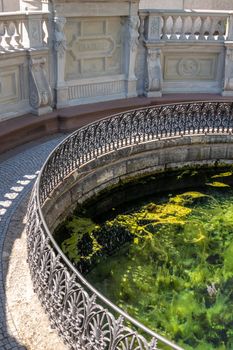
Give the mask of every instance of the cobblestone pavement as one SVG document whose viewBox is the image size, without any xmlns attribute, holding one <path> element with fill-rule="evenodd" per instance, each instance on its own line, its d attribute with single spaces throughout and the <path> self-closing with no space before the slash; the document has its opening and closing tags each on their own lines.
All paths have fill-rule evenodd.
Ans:
<svg viewBox="0 0 233 350">
<path fill-rule="evenodd" d="M 41 139 L 40 142 L 35 142 L 29 143 L 5 154 L 0 156 L 0 254 L 1 258 L 0 271 L 0 350 L 22 350 L 27 348 L 22 345 L 23 341 L 19 339 L 18 333 L 6 303 L 5 283 L 3 271 L 3 260 L 7 253 L 4 249 L 4 241 L 12 238 L 8 236 L 10 223 L 14 218 L 17 208 L 31 189 L 37 175 L 46 158 L 51 151 L 65 136 L 64 134 L 58 134 L 52 137 Z M 9 332 L 9 328 L 11 328 L 11 332 Z M 48 348 L 44 350 L 49 350 Z"/>
</svg>

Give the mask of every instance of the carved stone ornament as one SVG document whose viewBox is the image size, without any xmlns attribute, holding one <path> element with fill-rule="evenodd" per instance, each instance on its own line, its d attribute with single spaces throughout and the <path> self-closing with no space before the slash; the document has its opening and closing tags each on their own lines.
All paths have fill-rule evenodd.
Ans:
<svg viewBox="0 0 233 350">
<path fill-rule="evenodd" d="M 66 38 L 64 32 L 64 27 L 66 22 L 66 18 L 62 17 L 55 17 L 54 20 L 55 24 L 55 28 L 54 37 L 55 35 L 54 46 L 55 50 L 57 51 L 60 57 L 63 57 L 65 52 L 67 48 L 67 43 Z"/>
<path fill-rule="evenodd" d="M 139 44 L 139 32 L 140 20 L 138 16 L 132 16 L 128 18 L 128 36 L 129 56 L 128 79 L 131 80 L 136 80 L 135 72 L 136 60 L 137 52 L 137 48 Z"/>
<path fill-rule="evenodd" d="M 146 86 L 146 90 L 150 92 L 155 91 L 161 91 L 162 77 L 162 72 L 160 56 L 161 56 L 161 50 L 157 48 L 158 49 L 154 49 L 148 48 L 147 58 L 148 78 Z"/>
<path fill-rule="evenodd" d="M 194 59 L 190 58 L 184 58 L 180 60 L 178 64 L 178 72 L 181 77 L 186 77 L 190 78 L 194 77 L 199 74 L 200 69 L 200 65 L 198 61 Z"/>
<path fill-rule="evenodd" d="M 233 48 L 227 48 L 225 62 L 225 75 L 224 90 L 227 91 L 233 91 Z"/>
<path fill-rule="evenodd" d="M 135 51 L 136 50 L 138 45 L 139 45 L 139 32 L 140 20 L 138 16 L 132 16 L 128 18 L 129 42 L 130 49 L 131 51 Z"/>
<path fill-rule="evenodd" d="M 47 74 L 45 70 L 46 59 L 43 57 L 39 57 L 41 58 L 31 58 L 30 65 L 30 94 L 29 98 L 30 100 L 30 104 L 33 108 L 33 109 L 37 110 L 42 107 L 50 106 L 52 102 L 52 94 L 51 89 L 49 83 L 47 79 Z"/>
</svg>

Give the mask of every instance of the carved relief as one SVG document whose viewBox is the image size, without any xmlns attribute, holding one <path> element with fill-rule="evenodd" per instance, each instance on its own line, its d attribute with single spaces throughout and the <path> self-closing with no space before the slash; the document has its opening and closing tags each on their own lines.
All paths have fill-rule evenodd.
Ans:
<svg viewBox="0 0 233 350">
<path fill-rule="evenodd" d="M 111 17 L 109 18 L 97 18 L 93 19 L 89 18 L 73 18 L 69 19 L 65 28 L 65 33 L 67 40 L 67 44 L 65 74 L 66 80 L 71 80 L 75 79 L 102 76 L 112 74 L 121 74 L 122 70 L 123 32 L 123 24 L 120 17 Z"/>
<path fill-rule="evenodd" d="M 129 55 L 128 80 L 132 80 L 136 79 L 135 75 L 137 48 L 139 44 L 139 32 L 140 20 L 138 16 L 130 16 L 128 20 L 128 45 L 130 50 Z"/>
<path fill-rule="evenodd" d="M 216 70 L 218 59 L 218 54 L 212 53 L 195 53 L 193 56 L 189 55 L 182 57 L 181 54 L 165 54 L 164 63 L 164 80 L 176 81 L 187 80 L 207 80 L 211 81 L 216 79 Z"/>
<path fill-rule="evenodd" d="M 138 16 L 131 16 L 130 18 L 129 16 L 128 24 L 129 36 L 128 38 L 129 44 L 131 51 L 135 51 L 136 50 L 139 43 L 139 31 L 140 21 Z"/>
<path fill-rule="evenodd" d="M 69 45 L 70 46 L 69 51 L 70 55 L 72 56 L 74 60 L 77 60 L 81 58 L 84 59 L 88 59 L 93 53 L 95 57 L 103 57 L 112 56 L 113 52 L 115 48 L 115 43 L 111 36 L 107 36 L 109 37 L 104 36 L 100 38 L 98 36 L 96 37 L 84 38 L 80 38 L 76 35 L 74 35 L 72 40 Z"/>
<path fill-rule="evenodd" d="M 190 77 L 190 78 L 194 77 L 199 73 L 200 69 L 200 66 L 199 61 L 191 58 L 183 58 L 185 59 L 181 59 L 178 64 L 178 74 L 182 77 Z"/>
<path fill-rule="evenodd" d="M 66 39 L 64 32 L 64 28 L 66 21 L 67 20 L 63 17 L 55 17 L 54 21 L 55 23 L 55 31 L 54 36 L 55 34 L 54 47 L 55 49 L 58 53 L 60 57 L 64 56 L 67 46 Z"/>
<path fill-rule="evenodd" d="M 47 74 L 45 70 L 46 59 L 41 57 L 42 58 L 32 58 L 30 62 L 30 94 L 29 98 L 30 100 L 30 104 L 33 108 L 33 109 L 37 110 L 41 107 L 43 107 L 50 106 L 52 102 L 52 95 L 50 86 L 47 79 Z"/>
<path fill-rule="evenodd" d="M 233 91 L 233 48 L 227 48 L 225 62 L 225 73 L 224 90 L 227 91 Z"/>
<path fill-rule="evenodd" d="M 146 85 L 146 90 L 149 92 L 157 91 L 161 91 L 162 77 L 161 59 L 160 58 L 161 54 L 161 50 L 157 48 L 158 49 L 153 49 L 149 48 L 148 51 L 147 59 L 148 79 Z"/>
</svg>

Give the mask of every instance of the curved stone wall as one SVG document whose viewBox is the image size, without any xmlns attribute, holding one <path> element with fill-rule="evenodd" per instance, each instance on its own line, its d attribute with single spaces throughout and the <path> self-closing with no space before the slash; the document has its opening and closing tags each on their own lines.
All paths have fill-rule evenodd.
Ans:
<svg viewBox="0 0 233 350">
<path fill-rule="evenodd" d="M 91 161 L 73 172 L 57 187 L 46 202 L 43 208 L 44 217 L 52 233 L 55 228 L 66 216 L 72 212 L 78 204 L 82 204 L 90 198 L 99 194 L 109 188 L 116 186 L 122 182 L 129 182 L 138 177 L 153 174 L 160 172 L 179 169 L 183 167 L 193 167 L 230 164 L 233 163 L 233 135 L 196 135 L 192 136 L 175 137 L 139 145 L 132 147 L 127 147 L 119 151 L 115 151 Z"/>
</svg>

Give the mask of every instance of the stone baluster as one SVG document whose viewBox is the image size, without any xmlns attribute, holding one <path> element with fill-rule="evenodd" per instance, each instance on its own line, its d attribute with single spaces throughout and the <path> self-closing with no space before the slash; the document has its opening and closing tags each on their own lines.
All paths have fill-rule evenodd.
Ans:
<svg viewBox="0 0 233 350">
<path fill-rule="evenodd" d="M 21 49 L 19 48 L 23 48 L 22 41 L 22 24 L 21 20 L 16 20 L 14 23 L 15 27 L 15 31 L 14 36 L 15 44 L 16 48 Z"/>
<path fill-rule="evenodd" d="M 6 33 L 5 37 L 8 50 L 9 49 L 10 50 L 14 49 L 14 44 L 13 40 L 14 36 L 14 25 L 11 21 L 7 21 L 6 24 Z"/>
<path fill-rule="evenodd" d="M 7 32 L 9 36 L 9 48 L 12 49 L 18 49 L 20 46 L 19 42 L 20 38 L 17 32 L 16 25 L 16 21 L 11 21 L 13 22 L 8 22 Z"/>
<path fill-rule="evenodd" d="M 5 50 L 9 50 L 11 47 L 10 43 L 11 39 L 11 37 L 8 33 L 8 27 L 9 23 L 6 21 L 4 21 L 3 28 L 4 26 L 3 41 L 3 46 Z"/>
<path fill-rule="evenodd" d="M 184 16 L 180 16 L 182 23 L 181 29 L 181 33 L 179 39 L 180 40 L 184 40 L 188 39 L 186 37 L 185 31 L 186 17 Z"/>
<path fill-rule="evenodd" d="M 225 22 L 227 22 L 225 18 L 218 18 L 217 26 L 218 34 L 218 40 L 225 40 L 226 33 L 226 29 L 227 23 Z"/>
<path fill-rule="evenodd" d="M 168 38 L 168 24 L 170 16 L 163 16 L 162 20 L 163 20 L 162 35 L 162 37 L 160 37 L 164 40 L 167 40 Z"/>
<path fill-rule="evenodd" d="M 215 39 L 214 36 L 216 25 L 216 18 L 212 17 L 212 18 L 210 17 L 209 33 L 208 38 L 207 36 L 207 40 L 213 40 Z"/>
<path fill-rule="evenodd" d="M 204 36 L 205 30 L 205 25 L 206 17 L 200 16 L 201 23 L 199 33 L 200 31 L 199 37 L 198 35 L 198 40 L 205 40 L 205 34 Z"/>
<path fill-rule="evenodd" d="M 172 20 L 171 34 L 170 39 L 171 40 L 175 40 L 177 39 L 176 30 L 176 26 L 177 16 L 171 16 Z"/>
<path fill-rule="evenodd" d="M 194 33 L 195 33 L 195 26 L 196 18 L 195 16 L 191 16 L 191 22 L 192 20 L 191 27 L 191 32 L 188 38 L 190 40 L 196 40 L 196 37 Z"/>
</svg>

